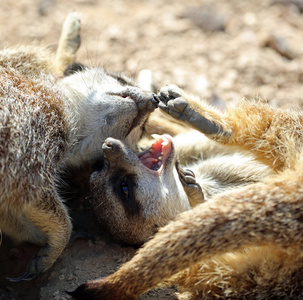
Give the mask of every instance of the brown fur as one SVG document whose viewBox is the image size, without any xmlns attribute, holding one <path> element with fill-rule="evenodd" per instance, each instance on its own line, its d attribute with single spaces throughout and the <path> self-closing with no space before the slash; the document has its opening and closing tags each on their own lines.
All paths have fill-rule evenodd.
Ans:
<svg viewBox="0 0 303 300">
<path fill-rule="evenodd" d="M 69 76 L 62 77 L 64 71 L 70 63 L 74 62 L 76 53 L 80 43 L 79 33 L 80 29 L 80 21 L 77 13 L 70 13 L 65 22 L 56 55 L 49 52 L 46 47 L 40 46 L 19 47 L 14 49 L 6 49 L 0 52 L 0 223 L 0 230 L 19 242 L 28 241 L 42 246 L 37 256 L 30 261 L 25 274 L 12 281 L 30 280 L 51 267 L 65 247 L 69 239 L 72 227 L 70 217 L 61 197 L 58 182 L 62 179 L 60 175 L 69 167 L 90 166 L 103 159 L 102 144 L 109 135 L 120 139 L 134 149 L 142 133 L 144 122 L 157 105 L 152 93 L 144 92 L 133 84 L 131 80 L 112 75 L 101 68 L 74 67 L 69 69 Z"/>
<path fill-rule="evenodd" d="M 112 275 L 104 279 L 92 281 L 78 288 L 73 294 L 78 299 L 132 299 L 151 288 L 161 284 L 178 284 L 180 291 L 186 291 L 190 299 L 211 299 L 215 298 L 234 299 L 300 299 L 303 295 L 303 259 L 302 255 L 303 237 L 303 218 L 302 205 L 303 201 L 302 148 L 302 119 L 302 112 L 274 109 L 263 103 L 243 101 L 241 106 L 229 110 L 223 115 L 211 107 L 188 96 L 178 88 L 171 86 L 159 96 L 163 102 L 160 106 L 166 112 L 207 134 L 209 138 L 213 139 L 228 147 L 236 147 L 252 153 L 276 172 L 264 181 L 222 193 L 215 196 L 191 210 L 180 214 L 177 219 L 161 229 L 155 236 L 140 249 L 135 257 Z"/>
<path fill-rule="evenodd" d="M 0 200 L 0 225 L 1 231 L 18 241 L 30 241 L 42 245 L 47 244 L 47 248 L 43 248 L 40 252 L 40 259 L 34 259 L 29 263 L 24 279 L 30 279 L 50 267 L 63 250 L 69 238 L 71 230 L 71 224 L 65 207 L 56 192 L 55 174 L 59 171 L 59 164 L 68 147 L 69 140 L 68 129 L 70 120 L 64 116 L 64 101 L 58 88 L 54 87 L 56 80 L 52 75 L 59 76 L 64 75 L 62 71 L 70 62 L 74 62 L 80 43 L 72 45 L 74 50 L 70 52 L 68 39 L 71 34 L 79 36 L 79 20 L 76 13 L 72 13 L 67 17 L 61 37 L 58 51 L 55 56 L 47 47 L 41 45 L 23 46 L 16 48 L 7 48 L 0 52 L 0 186 L 1 191 Z"/>
</svg>

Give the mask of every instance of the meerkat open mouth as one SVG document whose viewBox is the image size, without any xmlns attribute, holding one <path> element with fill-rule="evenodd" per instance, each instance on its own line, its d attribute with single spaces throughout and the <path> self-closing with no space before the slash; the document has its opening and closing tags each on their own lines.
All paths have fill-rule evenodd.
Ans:
<svg viewBox="0 0 303 300">
<path fill-rule="evenodd" d="M 138 154 L 138 157 L 142 163 L 144 165 L 151 170 L 159 173 L 162 171 L 163 167 L 165 164 L 165 162 L 171 153 L 172 149 L 172 141 L 170 137 L 166 135 L 154 135 L 152 136 L 156 139 L 155 141 L 150 148 L 143 152 Z"/>
</svg>

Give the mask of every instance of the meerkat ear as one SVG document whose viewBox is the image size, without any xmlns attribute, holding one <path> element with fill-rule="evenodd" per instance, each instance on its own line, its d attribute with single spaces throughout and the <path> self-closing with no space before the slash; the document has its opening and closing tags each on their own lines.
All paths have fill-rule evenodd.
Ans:
<svg viewBox="0 0 303 300">
<path fill-rule="evenodd" d="M 83 71 L 86 67 L 83 65 L 79 63 L 74 63 L 70 65 L 69 65 L 65 71 L 64 72 L 64 76 L 68 76 L 74 74 L 74 73 Z"/>
</svg>

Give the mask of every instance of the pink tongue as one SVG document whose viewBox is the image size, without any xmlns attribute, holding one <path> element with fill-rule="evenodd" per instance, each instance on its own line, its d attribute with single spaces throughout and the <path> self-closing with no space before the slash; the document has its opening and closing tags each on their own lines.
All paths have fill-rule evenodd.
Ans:
<svg viewBox="0 0 303 300">
<path fill-rule="evenodd" d="M 166 160 L 167 156 L 171 151 L 171 141 L 167 138 L 163 136 L 159 136 L 161 137 L 157 137 L 156 141 L 152 144 L 151 149 L 147 152 L 141 155 L 141 157 L 139 154 L 139 158 L 144 165 L 150 169 L 154 170 L 158 170 L 164 162 Z"/>
<path fill-rule="evenodd" d="M 159 157 L 161 153 L 162 149 L 162 144 L 161 144 L 163 141 L 162 137 L 160 138 L 158 138 L 152 145 L 152 149 L 154 157 L 155 156 L 157 155 Z"/>
</svg>

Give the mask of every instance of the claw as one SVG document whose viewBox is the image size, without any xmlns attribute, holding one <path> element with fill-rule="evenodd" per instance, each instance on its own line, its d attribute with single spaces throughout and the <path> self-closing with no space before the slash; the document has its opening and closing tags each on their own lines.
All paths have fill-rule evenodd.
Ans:
<svg viewBox="0 0 303 300">
<path fill-rule="evenodd" d="M 185 175 L 184 177 L 186 184 L 196 184 L 196 181 L 194 177 Z"/>
<path fill-rule="evenodd" d="M 157 108 L 160 102 L 160 101 L 159 97 L 155 94 L 153 92 L 152 96 L 151 101 L 153 105 Z"/>
<path fill-rule="evenodd" d="M 160 97 L 159 97 L 155 94 L 153 94 L 154 101 L 155 100 L 158 104 L 160 101 Z"/>
<path fill-rule="evenodd" d="M 183 169 L 179 167 L 178 169 L 179 177 L 183 185 L 188 185 L 192 184 L 196 185 L 197 184 L 195 179 L 195 175 L 194 172 L 188 169 Z"/>
<path fill-rule="evenodd" d="M 32 274 L 32 273 L 27 272 L 21 276 L 17 278 L 7 278 L 9 281 L 17 283 L 18 282 L 24 281 L 28 281 L 34 279 L 38 277 L 40 273 L 36 274 Z"/>
<path fill-rule="evenodd" d="M 171 98 L 175 99 L 176 98 L 182 97 L 181 90 L 179 88 L 175 87 L 176 88 L 171 88 L 168 90 L 170 97 Z"/>
<path fill-rule="evenodd" d="M 168 92 L 166 88 L 162 88 L 158 94 L 159 95 L 157 95 L 161 102 L 165 103 L 166 105 L 169 100 L 170 100 Z"/>
<path fill-rule="evenodd" d="M 190 176 L 194 178 L 195 178 L 195 175 L 193 171 L 189 169 L 184 169 L 184 170 L 180 168 L 179 169 L 180 173 L 185 175 L 186 176 Z"/>
</svg>

